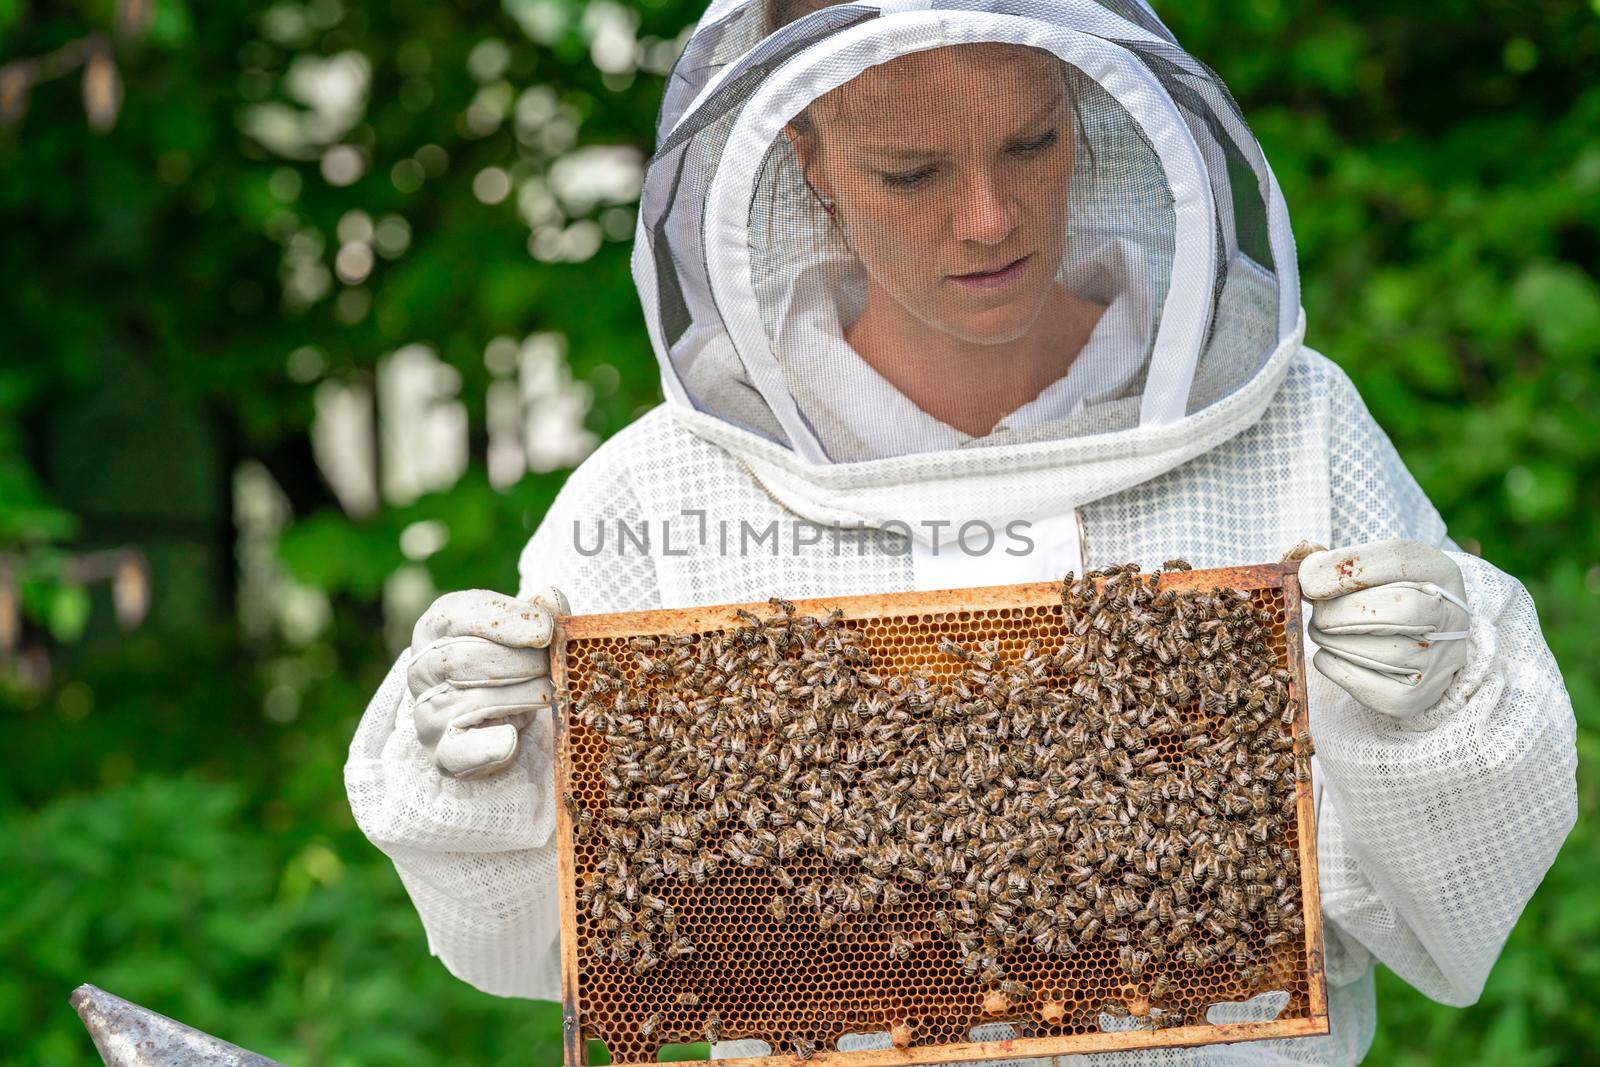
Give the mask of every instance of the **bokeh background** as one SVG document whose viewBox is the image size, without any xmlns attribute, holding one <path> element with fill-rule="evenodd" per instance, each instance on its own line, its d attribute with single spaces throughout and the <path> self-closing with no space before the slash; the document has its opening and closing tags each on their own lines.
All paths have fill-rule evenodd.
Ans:
<svg viewBox="0 0 1600 1067">
<path fill-rule="evenodd" d="M 414 618 L 439 590 L 515 586 L 514 558 L 573 464 L 659 399 L 658 380 L 627 268 L 637 190 L 665 74 L 701 6 L 684 0 L 281 0 L 0 0 L 0 857 L 0 1060 L 27 1065 L 99 1063 L 65 998 L 86 980 L 274 1058 L 300 1065 L 541 1065 L 559 1062 L 555 1005 L 490 997 L 452 978 L 435 958 L 390 863 L 352 825 L 340 771 L 357 718 Z M 1311 343 L 1345 366 L 1462 543 L 1528 583 L 1578 710 L 1582 819 L 1474 1007 L 1445 1009 L 1382 973 L 1375 1063 L 1535 1065 L 1592 1062 L 1600 1026 L 1600 893 L 1595 766 L 1600 684 L 1600 1 L 1167 0 L 1157 7 L 1188 47 L 1219 70 L 1241 101 L 1281 179 L 1297 232 Z"/>
</svg>

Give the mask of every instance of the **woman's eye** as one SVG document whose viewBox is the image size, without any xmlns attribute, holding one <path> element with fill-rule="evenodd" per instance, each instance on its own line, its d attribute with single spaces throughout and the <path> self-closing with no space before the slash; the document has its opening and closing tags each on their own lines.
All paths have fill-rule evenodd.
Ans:
<svg viewBox="0 0 1600 1067">
<path fill-rule="evenodd" d="M 905 188 L 917 186 L 933 174 L 933 167 L 924 167 L 913 171 L 896 173 L 892 172 L 885 172 L 882 176 L 885 184 L 892 187 Z"/>
<path fill-rule="evenodd" d="M 1012 150 L 1024 154 L 1040 151 L 1052 145 L 1056 142 L 1058 135 L 1057 131 L 1052 129 L 1039 137 L 1027 142 L 1018 143 L 1012 146 Z"/>
<path fill-rule="evenodd" d="M 937 168 L 931 164 L 911 171 L 901 172 L 881 172 L 885 186 L 904 189 L 919 186 L 933 176 Z M 1026 155 L 1044 151 L 1058 140 L 1058 131 L 1053 129 L 1032 140 L 1011 145 L 1010 150 L 1017 153 Z"/>
</svg>

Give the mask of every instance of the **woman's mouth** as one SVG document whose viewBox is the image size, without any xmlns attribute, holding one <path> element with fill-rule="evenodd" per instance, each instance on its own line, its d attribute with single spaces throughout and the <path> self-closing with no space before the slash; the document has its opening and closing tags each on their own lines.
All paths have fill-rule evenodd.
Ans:
<svg viewBox="0 0 1600 1067">
<path fill-rule="evenodd" d="M 981 291 L 990 291 L 1006 288 L 1021 279 L 1032 253 L 991 271 L 947 276 L 950 281 L 970 290 Z"/>
</svg>

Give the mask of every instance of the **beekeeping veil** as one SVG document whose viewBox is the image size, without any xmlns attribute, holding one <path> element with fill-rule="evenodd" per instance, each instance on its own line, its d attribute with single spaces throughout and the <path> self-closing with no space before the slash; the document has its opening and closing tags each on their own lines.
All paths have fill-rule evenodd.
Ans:
<svg viewBox="0 0 1600 1067">
<path fill-rule="evenodd" d="M 668 398 L 685 426 L 738 456 L 776 499 L 806 517 L 831 523 L 1052 516 L 1155 476 L 1248 427 L 1266 407 L 1300 341 L 1298 278 L 1286 211 L 1271 171 L 1226 87 L 1137 0 L 882 0 L 824 6 L 823 1 L 716 0 L 696 28 L 669 80 L 643 189 L 633 267 Z M 989 429 L 956 429 L 909 399 L 929 384 L 915 381 L 917 352 L 877 349 L 857 351 L 845 337 L 874 301 L 885 318 L 957 334 L 1010 299 L 1020 307 L 1077 309 L 1016 319 L 1031 331 L 1058 329 L 1058 372 L 1037 379 L 1041 389 Z M 822 189 L 801 135 L 839 117 L 834 89 L 894 68 L 869 97 L 878 140 L 857 183 Z M 1053 150 L 1038 126 L 1008 125 L 1039 108 L 1017 106 L 1017 77 L 997 75 L 974 95 L 971 56 L 1031 55 L 1033 84 L 1064 86 Z M 967 154 L 884 166 L 886 147 L 917 153 L 940 114 L 996 116 L 939 139 Z M 1014 226 L 980 231 L 953 221 L 976 195 L 1001 204 Z M 1022 256 L 1024 279 L 983 288 L 970 275 L 994 270 Z M 1001 346 L 973 375 L 1012 373 Z M 904 118 L 904 143 L 885 146 L 883 133 Z M 1067 161 L 1044 186 L 1046 150 Z"/>
</svg>

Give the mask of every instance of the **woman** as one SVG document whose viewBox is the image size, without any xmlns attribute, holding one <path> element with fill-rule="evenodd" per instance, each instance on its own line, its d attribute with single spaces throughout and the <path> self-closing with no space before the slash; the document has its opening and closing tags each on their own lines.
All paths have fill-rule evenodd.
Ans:
<svg viewBox="0 0 1600 1067">
<path fill-rule="evenodd" d="M 345 774 L 360 826 L 394 861 L 443 962 L 461 978 L 501 996 L 560 997 L 547 645 L 553 612 L 586 612 L 1044 579 L 1109 563 L 1186 557 L 1199 567 L 1264 562 L 1302 539 L 1338 546 L 1301 564 L 1317 651 L 1309 684 L 1331 1032 L 1325 1037 L 1117 1055 L 1116 1062 L 1354 1063 L 1366 1053 L 1375 1023 L 1372 966 L 1381 961 L 1428 995 L 1452 1005 L 1473 1003 L 1505 938 L 1575 819 L 1572 709 L 1523 587 L 1484 561 L 1462 554 L 1341 371 L 1305 346 L 1288 217 L 1269 168 L 1227 92 L 1142 5 L 1067 0 L 1016 16 L 1007 3 L 715 3 L 671 76 L 642 200 L 634 266 L 668 401 L 608 441 L 573 474 L 522 555 L 520 600 L 480 591 L 450 594 L 431 608 L 362 720 Z M 754 1053 L 728 1041 L 713 1054 Z"/>
</svg>

